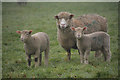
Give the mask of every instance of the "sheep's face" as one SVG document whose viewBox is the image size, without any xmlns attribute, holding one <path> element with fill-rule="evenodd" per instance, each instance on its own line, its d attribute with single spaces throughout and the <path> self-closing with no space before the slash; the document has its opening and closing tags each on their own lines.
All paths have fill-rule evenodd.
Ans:
<svg viewBox="0 0 120 80">
<path fill-rule="evenodd" d="M 74 30 L 75 32 L 75 36 L 78 40 L 79 39 L 84 35 L 84 29 L 85 31 L 86 27 L 83 28 L 79 27 L 75 28 L 73 27 L 71 28 L 73 32 Z"/>
<path fill-rule="evenodd" d="M 30 30 L 24 30 L 22 31 L 15 31 L 20 34 L 21 34 L 21 37 L 20 38 L 22 42 L 26 43 L 27 41 L 31 36 L 32 30 L 28 31 Z"/>
<path fill-rule="evenodd" d="M 65 29 L 69 27 L 70 27 L 71 23 L 70 25 L 71 21 L 71 20 L 74 15 L 67 12 L 62 12 L 55 16 L 56 20 L 57 18 L 57 24 L 60 29 Z"/>
</svg>

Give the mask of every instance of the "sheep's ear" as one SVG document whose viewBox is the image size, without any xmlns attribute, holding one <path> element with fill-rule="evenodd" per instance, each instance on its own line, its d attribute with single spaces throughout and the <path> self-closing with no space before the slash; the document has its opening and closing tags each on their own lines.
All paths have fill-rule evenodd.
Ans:
<svg viewBox="0 0 120 80">
<path fill-rule="evenodd" d="M 16 33 L 21 34 L 21 31 L 16 31 Z"/>
<path fill-rule="evenodd" d="M 83 31 L 87 29 L 87 27 L 85 27 L 84 26 Z"/>
<path fill-rule="evenodd" d="M 59 19 L 57 15 L 53 17 L 55 17 L 55 19 Z"/>
<path fill-rule="evenodd" d="M 74 15 L 72 14 L 71 14 L 70 17 L 71 20 Z"/>
<path fill-rule="evenodd" d="M 30 30 L 29 33 L 30 35 L 32 32 L 32 30 Z"/>
<path fill-rule="evenodd" d="M 73 27 L 70 28 L 72 29 L 70 30 L 75 31 L 75 28 Z"/>
</svg>

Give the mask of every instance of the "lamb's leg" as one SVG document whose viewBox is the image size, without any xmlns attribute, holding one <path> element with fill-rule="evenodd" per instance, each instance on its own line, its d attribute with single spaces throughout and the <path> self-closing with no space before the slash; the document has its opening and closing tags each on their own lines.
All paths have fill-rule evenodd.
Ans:
<svg viewBox="0 0 120 80">
<path fill-rule="evenodd" d="M 49 50 L 48 48 L 45 52 L 45 65 L 48 66 L 48 58 L 49 54 Z"/>
<path fill-rule="evenodd" d="M 39 66 L 38 65 L 38 57 L 35 57 L 35 67 Z"/>
<path fill-rule="evenodd" d="M 31 55 L 27 55 L 28 67 L 32 66 L 31 65 Z"/>
<path fill-rule="evenodd" d="M 111 52 L 109 48 L 107 55 L 107 61 L 110 62 L 111 58 Z"/>
<path fill-rule="evenodd" d="M 90 49 L 89 49 L 85 51 L 84 56 L 84 63 L 87 64 L 88 64 L 88 58 L 90 51 Z"/>
<path fill-rule="evenodd" d="M 78 52 L 80 56 L 80 50 L 78 48 Z"/>
<path fill-rule="evenodd" d="M 38 59 L 40 55 L 40 51 L 38 49 L 35 53 L 35 67 L 39 66 L 39 62 Z"/>
<path fill-rule="evenodd" d="M 100 51 L 102 50 L 99 50 L 95 52 L 95 56 L 96 58 L 100 57 L 102 52 Z"/>
<path fill-rule="evenodd" d="M 39 60 L 39 65 L 43 64 L 42 63 L 42 53 L 40 53 Z"/>
<path fill-rule="evenodd" d="M 67 58 L 69 62 L 71 58 L 71 53 L 70 49 L 65 51 L 67 51 Z"/>
<path fill-rule="evenodd" d="M 80 51 L 80 62 L 83 63 L 84 63 L 84 56 L 83 52 Z"/>
</svg>

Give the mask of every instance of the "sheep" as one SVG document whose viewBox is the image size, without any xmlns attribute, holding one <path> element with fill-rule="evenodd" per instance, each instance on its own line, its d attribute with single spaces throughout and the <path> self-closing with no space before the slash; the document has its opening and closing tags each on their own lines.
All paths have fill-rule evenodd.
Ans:
<svg viewBox="0 0 120 80">
<path fill-rule="evenodd" d="M 45 54 L 45 62 L 44 60 L 46 67 L 48 65 L 48 61 L 49 49 L 49 38 L 47 34 L 43 32 L 39 32 L 32 35 L 31 36 L 32 30 L 24 30 L 22 31 L 15 31 L 19 34 L 21 34 L 21 38 L 20 36 L 21 41 L 25 44 L 24 45 L 25 52 L 27 56 L 28 65 L 30 68 L 31 64 L 31 55 L 34 55 L 35 65 L 36 68 L 38 66 L 41 65 L 42 59 L 42 53 L 44 50 Z"/>
<path fill-rule="evenodd" d="M 74 34 L 77 40 L 77 46 L 80 52 L 80 59 L 81 63 L 88 64 L 89 62 L 88 63 L 88 58 L 90 51 L 98 51 L 98 50 L 102 52 L 104 56 L 104 60 L 109 62 L 111 58 L 110 43 L 110 36 L 105 32 L 101 31 L 95 32 L 88 34 L 84 34 L 85 30 L 86 28 L 87 30 L 87 27 L 81 28 L 82 27 L 78 27 L 76 28 L 72 27 L 71 29 L 76 32 Z"/>
<path fill-rule="evenodd" d="M 63 48 L 64 48 L 66 52 L 67 50 L 67 59 L 70 60 L 71 54 L 71 48 L 76 49 L 77 49 L 76 40 L 75 35 L 74 37 L 74 33 L 75 32 L 71 31 L 70 27 L 75 27 L 75 28 L 79 26 L 83 27 L 86 26 L 88 27 L 88 30 L 84 32 L 86 33 L 84 34 L 87 34 L 98 31 L 102 31 L 107 32 L 107 20 L 103 17 L 96 14 L 92 14 L 94 15 L 90 14 L 81 16 L 77 18 L 73 18 L 74 15 L 68 12 L 61 12 L 55 16 L 56 21 L 57 25 L 57 39 L 59 43 L 62 47 Z M 96 55 L 101 53 L 99 52 L 101 51 L 98 51 L 97 50 Z M 78 49 L 79 55 L 80 53 Z"/>
</svg>

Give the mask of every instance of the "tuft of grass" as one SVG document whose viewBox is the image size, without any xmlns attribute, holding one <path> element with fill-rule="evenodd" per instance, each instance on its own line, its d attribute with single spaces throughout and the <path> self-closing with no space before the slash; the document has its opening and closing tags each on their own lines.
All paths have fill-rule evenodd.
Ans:
<svg viewBox="0 0 120 80">
<path fill-rule="evenodd" d="M 46 2 L 32 3 L 28 2 L 28 4 L 24 6 L 20 6 L 16 3 L 15 2 L 9 3 L 5 3 L 5 1 L 2 5 L 3 12 L 2 18 L 3 16 L 2 35 L 2 63 L 3 70 L 2 71 L 2 77 L 5 78 L 114 78 L 118 77 L 118 30 L 118 3 L 90 3 L 70 2 L 66 3 L 66 2 L 62 3 L 52 2 Z M 80 57 L 77 50 L 72 49 L 72 52 L 71 61 L 68 62 L 66 59 L 66 53 L 64 49 L 60 46 L 57 40 L 57 31 L 56 22 L 54 18 L 54 16 L 60 12 L 62 11 L 67 11 L 74 14 L 76 18 L 77 17 L 84 14 L 95 13 L 96 13 L 107 18 L 108 24 L 108 33 L 110 36 L 111 42 L 111 46 L 112 58 L 110 63 L 106 62 L 104 62 L 103 56 L 99 58 L 95 58 L 94 56 L 94 52 L 91 52 L 90 56 L 89 57 L 90 64 L 85 65 L 80 63 Z M 41 66 L 36 68 L 34 66 L 34 61 L 32 56 L 32 64 L 30 68 L 27 65 L 26 57 L 22 42 L 21 42 L 19 38 L 21 36 L 16 33 L 16 30 L 25 30 L 23 29 L 32 30 L 33 30 L 33 34 L 37 32 L 43 32 L 47 33 L 50 38 L 50 46 L 49 63 L 48 67 L 44 67 L 44 52 L 42 56 L 43 57 Z"/>
</svg>

